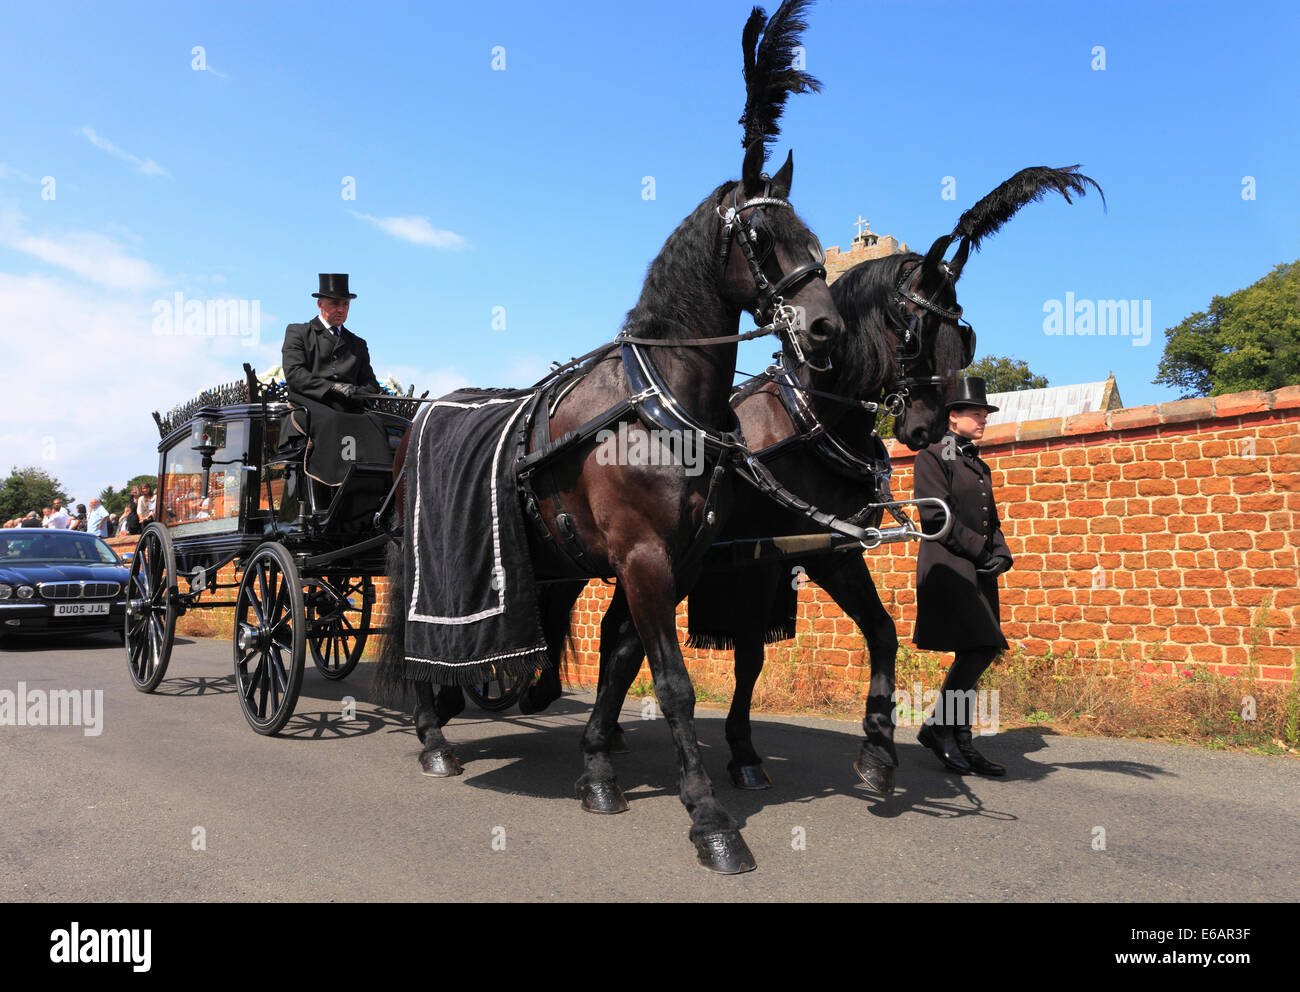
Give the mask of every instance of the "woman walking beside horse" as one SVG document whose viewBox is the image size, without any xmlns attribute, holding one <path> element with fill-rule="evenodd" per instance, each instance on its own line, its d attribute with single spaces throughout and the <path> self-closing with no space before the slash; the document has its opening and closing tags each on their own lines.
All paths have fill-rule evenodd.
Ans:
<svg viewBox="0 0 1300 992">
<path fill-rule="evenodd" d="M 1013 565 L 994 501 L 990 468 L 979 456 L 978 442 L 983 436 L 988 414 L 999 409 L 987 403 L 983 378 L 962 378 L 957 396 L 947 404 L 949 430 L 942 439 L 916 454 L 914 496 L 942 498 L 953 513 L 953 524 L 945 539 L 921 543 L 917 567 L 917 616 L 913 639 L 919 649 L 956 652 L 933 712 L 918 736 L 918 741 L 934 753 L 948 769 L 963 774 L 1004 775 L 1005 767 L 986 758 L 971 745 L 975 684 L 997 655 L 1008 646 L 1000 628 L 997 577 Z M 931 533 L 939 531 L 942 515 L 929 504 L 921 504 L 922 528 Z"/>
</svg>

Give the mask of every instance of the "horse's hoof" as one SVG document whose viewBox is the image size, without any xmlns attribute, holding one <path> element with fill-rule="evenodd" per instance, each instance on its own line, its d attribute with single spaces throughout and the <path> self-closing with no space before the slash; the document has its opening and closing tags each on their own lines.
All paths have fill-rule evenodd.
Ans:
<svg viewBox="0 0 1300 992">
<path fill-rule="evenodd" d="M 743 840 L 738 830 L 716 831 L 694 839 L 699 863 L 708 870 L 722 874 L 738 874 L 754 870 L 757 866 L 755 858 Z"/>
<path fill-rule="evenodd" d="M 434 777 L 454 777 L 463 773 L 463 769 L 454 751 L 448 749 L 439 751 L 425 752 L 420 755 L 420 765 L 424 775 Z"/>
<path fill-rule="evenodd" d="M 627 811 L 629 807 L 622 790 L 613 782 L 596 781 L 579 784 L 577 791 L 580 798 L 582 807 L 585 811 L 602 814 L 615 814 Z"/>
<path fill-rule="evenodd" d="M 632 753 L 623 731 L 620 727 L 610 736 L 609 753 L 614 754 L 623 754 Z"/>
<path fill-rule="evenodd" d="M 863 747 L 860 750 L 859 755 L 853 766 L 856 773 L 872 790 L 887 795 L 893 794 L 895 787 L 895 770 L 893 766 L 883 764 Z"/>
<path fill-rule="evenodd" d="M 762 765 L 748 765 L 727 766 L 733 785 L 738 788 L 746 790 L 762 790 L 771 788 L 772 782 Z"/>
<path fill-rule="evenodd" d="M 541 712 L 548 708 L 551 703 L 560 698 L 561 693 L 543 685 L 539 682 L 534 684 L 519 697 L 518 707 L 521 714 L 530 715 Z"/>
</svg>

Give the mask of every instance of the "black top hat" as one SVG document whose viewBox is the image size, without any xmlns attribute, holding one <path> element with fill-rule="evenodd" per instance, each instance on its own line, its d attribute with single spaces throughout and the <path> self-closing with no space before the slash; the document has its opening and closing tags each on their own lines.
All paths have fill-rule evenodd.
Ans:
<svg viewBox="0 0 1300 992">
<path fill-rule="evenodd" d="M 348 274 L 323 274 L 319 274 L 320 287 L 319 292 L 311 294 L 314 298 L 347 299 L 355 299 L 356 295 L 349 292 L 348 279 Z"/>
<path fill-rule="evenodd" d="M 945 412 L 956 407 L 980 407 L 991 413 L 996 411 L 1000 408 L 988 404 L 986 397 L 985 380 L 981 377 L 965 377 L 959 380 L 957 395 L 945 405 Z"/>
</svg>

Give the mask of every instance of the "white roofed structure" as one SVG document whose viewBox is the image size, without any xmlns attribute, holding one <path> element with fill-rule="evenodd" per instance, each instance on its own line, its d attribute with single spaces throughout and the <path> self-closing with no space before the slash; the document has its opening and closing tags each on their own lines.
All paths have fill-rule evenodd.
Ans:
<svg viewBox="0 0 1300 992">
<path fill-rule="evenodd" d="M 988 394 L 988 402 L 999 408 L 997 412 L 988 414 L 987 425 L 1067 417 L 1077 414 L 1121 408 L 1122 402 L 1112 373 L 1105 381 Z"/>
</svg>

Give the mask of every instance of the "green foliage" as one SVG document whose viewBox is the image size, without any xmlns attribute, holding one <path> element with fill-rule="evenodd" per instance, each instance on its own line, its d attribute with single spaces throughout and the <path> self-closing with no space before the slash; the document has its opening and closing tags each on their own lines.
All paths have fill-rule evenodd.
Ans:
<svg viewBox="0 0 1300 992">
<path fill-rule="evenodd" d="M 1049 385 L 1047 377 L 1033 374 L 1025 361 L 1016 360 L 1010 357 L 990 356 L 977 359 L 965 370 L 964 375 L 968 377 L 981 377 L 985 379 L 987 393 L 1011 392 L 1020 390 L 1045 388 Z"/>
<path fill-rule="evenodd" d="M 57 480 L 44 470 L 33 466 L 19 468 L 15 466 L 7 478 L 0 485 L 0 522 L 24 516 L 33 509 L 40 515 L 43 508 L 51 505 L 54 498 L 59 498 L 66 504 L 70 498 Z"/>
<path fill-rule="evenodd" d="M 147 483 L 156 491 L 158 486 L 158 476 L 155 474 L 143 474 L 128 479 L 124 487 L 125 492 L 129 495 L 131 488 L 135 486 L 140 486 Z"/>
<path fill-rule="evenodd" d="M 120 514 L 124 509 L 129 498 L 129 490 L 117 490 L 110 484 L 99 493 L 98 497 L 104 509 L 111 514 Z"/>
<path fill-rule="evenodd" d="M 1226 297 L 1214 296 L 1207 311 L 1195 313 L 1165 331 L 1166 346 L 1154 382 L 1179 388 L 1183 398 L 1211 396 L 1254 389 L 1271 390 L 1300 382 L 1300 263 L 1281 263 L 1257 282 Z"/>
</svg>

